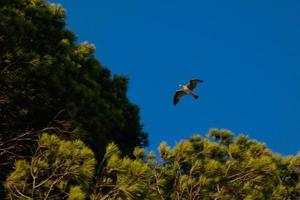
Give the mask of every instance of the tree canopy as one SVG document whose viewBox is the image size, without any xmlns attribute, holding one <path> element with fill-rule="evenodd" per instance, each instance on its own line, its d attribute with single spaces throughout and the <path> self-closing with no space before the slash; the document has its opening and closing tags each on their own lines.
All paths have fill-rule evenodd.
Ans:
<svg viewBox="0 0 300 200">
<path fill-rule="evenodd" d="M 22 160 L 15 161 L 15 171 L 8 176 L 5 186 L 8 191 L 8 199 L 64 199 L 67 197 L 71 199 L 76 195 L 83 199 L 85 198 L 85 193 L 82 191 L 88 191 L 91 182 L 94 174 L 95 164 L 96 163 L 93 152 L 83 144 L 81 140 L 69 141 L 60 140 L 57 136 L 44 133 L 38 141 L 37 149 L 36 150 L 30 161 Z"/>
<path fill-rule="evenodd" d="M 45 127 L 51 122 L 56 119 L 68 121 L 73 138 L 77 136 L 89 144 L 94 150 L 104 149 L 107 143 L 112 140 L 119 144 L 123 152 L 130 152 L 135 146 L 147 144 L 146 136 L 139 121 L 139 111 L 138 107 L 130 103 L 126 95 L 128 79 L 120 75 L 112 77 L 110 71 L 102 66 L 94 57 L 95 46 L 85 42 L 77 46 L 75 34 L 65 28 L 65 13 L 61 5 L 49 4 L 42 0 L 27 0 L 17 1 L 5 0 L 0 2 L 0 70 L 1 74 L 0 81 L 0 99 L 1 113 L 0 118 L 1 122 L 0 126 L 1 134 L 8 138 L 13 133 L 31 129 L 39 130 Z"/>
<path fill-rule="evenodd" d="M 31 196 L 44 197 L 48 194 L 48 199 L 54 199 L 58 196 L 62 199 L 83 199 L 87 198 L 95 200 L 116 199 L 152 199 L 191 200 L 200 199 L 204 200 L 275 199 L 298 199 L 300 195 L 300 155 L 285 157 L 273 153 L 263 144 L 241 135 L 234 138 L 229 131 L 212 129 L 207 138 L 196 135 L 187 140 L 183 140 L 171 148 L 165 143 L 161 143 L 159 150 L 160 155 L 157 159 L 152 152 L 146 153 L 143 148 L 137 147 L 133 152 L 134 158 L 122 155 L 118 147 L 113 142 L 107 146 L 105 155 L 101 161 L 101 167 L 96 169 L 92 151 L 85 147 L 83 143 L 77 140 L 72 142 L 61 140 L 56 136 L 44 134 L 40 137 L 37 150 L 30 161 L 19 160 L 15 164 L 15 170 L 8 177 L 5 184 L 10 199 L 35 199 Z M 94 176 L 94 183 L 90 180 Z M 100 170 L 98 174 L 94 172 Z"/>
<path fill-rule="evenodd" d="M 139 108 L 130 102 L 127 96 L 128 78 L 112 74 L 108 68 L 103 67 L 95 57 L 95 46 L 86 42 L 78 43 L 75 34 L 66 28 L 66 18 L 64 9 L 60 6 L 43 0 L 0 0 L 0 7 L 0 120 L 0 155 L 3 161 L 0 174 L 1 180 L 10 169 L 14 159 L 22 157 L 31 156 L 36 138 L 43 129 L 52 127 L 52 132 L 63 134 L 65 138 L 82 140 L 93 150 L 99 160 L 102 155 L 107 144 L 113 141 L 117 144 L 124 154 L 130 154 L 136 146 L 147 146 L 147 134 L 143 131 L 139 115 Z"/>
<path fill-rule="evenodd" d="M 101 65 L 94 56 L 95 46 L 86 42 L 76 45 L 76 37 L 71 31 L 65 28 L 65 13 L 63 8 L 58 5 L 47 3 L 43 0 L 3 0 L 0 4 L 0 71 L 1 75 L 0 82 L 0 90 L 1 122 L 0 126 L 1 134 L 7 136 L 13 132 L 31 129 L 39 130 L 45 127 L 54 120 L 65 120 L 69 122 L 70 128 L 73 137 L 77 136 L 89 144 L 96 151 L 104 148 L 108 142 L 115 141 L 125 153 L 130 152 L 135 146 L 147 144 L 147 139 L 139 120 L 139 108 L 128 101 L 127 94 L 128 78 L 121 76 L 112 76 L 109 70 Z"/>
</svg>

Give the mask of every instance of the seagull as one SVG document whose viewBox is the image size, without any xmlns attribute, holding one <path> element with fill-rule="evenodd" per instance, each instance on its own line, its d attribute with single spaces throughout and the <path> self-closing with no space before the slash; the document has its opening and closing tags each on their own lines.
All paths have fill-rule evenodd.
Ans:
<svg viewBox="0 0 300 200">
<path fill-rule="evenodd" d="M 192 80 L 190 80 L 188 84 L 184 85 L 179 85 L 179 87 L 180 89 L 176 91 L 175 96 L 174 94 L 173 102 L 175 106 L 179 101 L 181 99 L 179 98 L 185 95 L 190 95 L 196 99 L 197 99 L 200 97 L 192 92 L 192 91 L 197 85 L 197 83 L 203 83 L 203 80 L 195 79 Z"/>
</svg>

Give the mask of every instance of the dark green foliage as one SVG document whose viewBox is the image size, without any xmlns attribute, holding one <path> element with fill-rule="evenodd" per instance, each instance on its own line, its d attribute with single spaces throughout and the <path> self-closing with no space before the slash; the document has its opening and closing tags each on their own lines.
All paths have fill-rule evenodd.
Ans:
<svg viewBox="0 0 300 200">
<path fill-rule="evenodd" d="M 106 143 L 113 140 L 119 145 L 124 153 L 132 152 L 134 146 L 147 144 L 146 136 L 143 132 L 139 120 L 139 109 L 130 103 L 126 95 L 127 89 L 127 79 L 120 76 L 112 77 L 109 70 L 102 67 L 94 57 L 95 46 L 85 43 L 76 46 L 74 34 L 65 28 L 65 14 L 62 7 L 52 4 L 47 4 L 42 0 L 26 0 L 20 1 L 12 0 L 0 2 L 0 68 L 1 120 L 0 129 L 2 134 L 7 134 L 21 130 L 45 128 L 56 116 L 61 119 L 70 121 L 73 129 L 82 139 L 90 144 L 94 150 L 104 149 Z"/>
<path fill-rule="evenodd" d="M 126 95 L 128 83 L 128 78 L 121 76 L 112 76 L 109 70 L 101 66 L 94 56 L 95 46 L 85 42 L 77 45 L 75 34 L 65 28 L 65 11 L 61 6 L 49 3 L 44 0 L 0 0 L 0 7 L 0 145 L 0 156 L 5 162 L 1 164 L 0 181 L 11 167 L 13 157 L 31 156 L 34 146 L 34 142 L 38 135 L 30 134 L 30 138 L 22 137 L 22 142 L 15 142 L 15 138 L 27 132 L 36 133 L 48 126 L 55 128 L 54 132 L 64 133 L 65 137 L 71 139 L 79 138 L 91 147 L 99 160 L 102 156 L 106 145 L 112 141 L 116 142 L 124 155 L 132 152 L 135 146 L 147 146 L 147 135 L 143 132 L 139 117 L 139 109 L 129 101 Z M 7 147 L 8 142 L 11 146 Z"/>
<path fill-rule="evenodd" d="M 94 57 L 95 46 L 87 43 L 76 44 L 75 35 L 65 28 L 65 14 L 63 8 L 57 5 L 49 4 L 42 0 L 1 0 L 0 5 L 0 105 L 1 110 L 0 121 L 0 131 L 1 137 L 13 138 L 17 132 L 29 130 L 39 130 L 49 125 L 53 120 L 67 122 L 71 137 L 78 137 L 90 145 L 95 152 L 103 152 L 104 148 L 108 142 L 115 141 L 125 154 L 131 152 L 135 146 L 147 144 L 146 134 L 142 132 L 142 128 L 139 119 L 139 110 L 137 106 L 131 104 L 126 96 L 127 88 L 127 78 L 120 76 L 112 77 L 109 70 L 102 67 Z"/>
</svg>

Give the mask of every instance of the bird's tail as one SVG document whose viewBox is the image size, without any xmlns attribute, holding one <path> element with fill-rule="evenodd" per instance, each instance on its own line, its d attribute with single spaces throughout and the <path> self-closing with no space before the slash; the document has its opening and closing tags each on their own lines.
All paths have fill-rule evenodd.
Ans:
<svg viewBox="0 0 300 200">
<path fill-rule="evenodd" d="M 192 96 L 196 99 L 200 98 L 199 97 L 198 95 L 192 94 Z"/>
</svg>

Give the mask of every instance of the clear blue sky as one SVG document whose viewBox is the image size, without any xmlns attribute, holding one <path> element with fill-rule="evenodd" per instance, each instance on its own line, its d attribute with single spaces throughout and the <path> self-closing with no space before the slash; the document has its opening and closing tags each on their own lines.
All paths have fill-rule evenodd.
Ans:
<svg viewBox="0 0 300 200">
<path fill-rule="evenodd" d="M 265 143 L 274 151 L 284 155 L 296 154 L 300 149 L 300 0 L 253 0 L 249 1 L 239 0 L 212 0 L 206 1 L 192 0 L 188 1 L 176 0 L 153 0 L 149 1 L 133 0 L 51 0 L 61 4 L 66 8 L 68 27 L 77 34 L 79 41 L 87 41 L 95 44 L 97 48 L 96 55 L 103 65 L 111 69 L 113 73 L 127 76 L 130 80 L 128 95 L 131 101 L 139 106 L 141 110 L 141 120 L 144 125 L 144 129 L 149 135 L 150 146 L 148 150 L 156 150 L 161 141 L 166 141 L 171 145 L 194 134 L 199 133 L 205 136 L 210 128 L 223 128 L 231 130 L 236 135 L 240 133 L 245 133 L 251 138 Z M 185 97 L 175 108 L 172 103 L 173 94 L 179 84 L 185 83 L 192 78 L 204 79 L 205 83 L 197 88 L 196 93 L 200 94 L 200 99 L 195 101 L 190 97 Z"/>
</svg>

